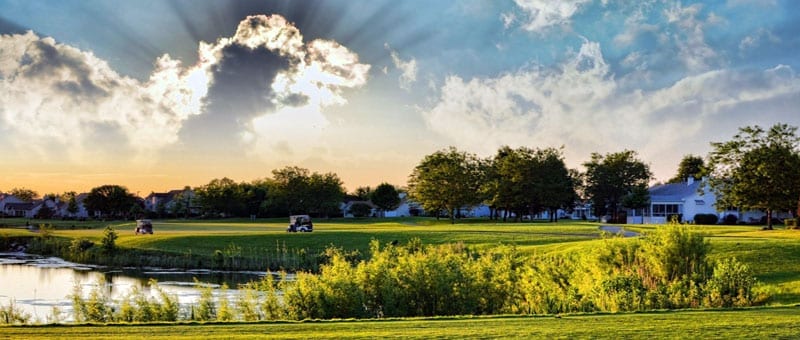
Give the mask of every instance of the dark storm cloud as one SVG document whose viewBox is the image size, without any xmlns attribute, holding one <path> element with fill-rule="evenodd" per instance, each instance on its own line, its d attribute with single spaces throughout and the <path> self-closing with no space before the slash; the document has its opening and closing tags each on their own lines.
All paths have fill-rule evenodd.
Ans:
<svg viewBox="0 0 800 340">
<path fill-rule="evenodd" d="M 237 144 L 241 132 L 249 130 L 249 124 L 255 116 L 274 110 L 272 85 L 278 73 L 291 67 L 289 60 L 263 47 L 253 49 L 237 44 L 232 44 L 223 48 L 221 60 L 212 70 L 214 80 L 208 90 L 205 114 L 194 117 L 186 122 L 181 132 L 182 138 L 196 145 L 204 145 L 208 148 L 218 148 Z"/>
</svg>

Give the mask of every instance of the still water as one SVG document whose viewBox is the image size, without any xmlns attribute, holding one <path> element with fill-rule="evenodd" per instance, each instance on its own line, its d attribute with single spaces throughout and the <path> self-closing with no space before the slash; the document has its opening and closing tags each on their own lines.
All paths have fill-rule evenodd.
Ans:
<svg viewBox="0 0 800 340">
<path fill-rule="evenodd" d="M 49 322 L 54 320 L 54 310 L 59 314 L 58 319 L 64 321 L 72 321 L 72 304 L 69 297 L 73 292 L 76 285 L 80 286 L 85 297 L 102 282 L 105 282 L 103 287 L 112 299 L 124 298 L 136 286 L 146 294 L 155 294 L 148 286 L 149 279 L 156 279 L 160 288 L 169 293 L 177 296 L 182 309 L 187 309 L 200 298 L 201 288 L 208 286 L 213 288 L 214 297 L 224 293 L 220 288 L 224 282 L 229 288 L 225 293 L 231 296 L 231 302 L 239 292 L 236 287 L 241 284 L 262 279 L 266 272 L 226 272 L 203 270 L 180 271 L 176 270 L 126 268 L 121 270 L 75 264 L 56 258 L 14 253 L 0 253 L 0 305 L 6 306 L 13 302 L 19 308 L 31 316 L 33 322 Z M 200 283 L 200 287 L 194 282 L 195 277 Z"/>
</svg>

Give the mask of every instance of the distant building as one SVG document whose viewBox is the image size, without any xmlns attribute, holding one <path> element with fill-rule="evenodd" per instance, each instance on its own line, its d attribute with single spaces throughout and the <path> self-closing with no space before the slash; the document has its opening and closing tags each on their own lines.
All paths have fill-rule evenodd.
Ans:
<svg viewBox="0 0 800 340">
<path fill-rule="evenodd" d="M 706 178 L 699 180 L 689 177 L 685 182 L 661 184 L 649 188 L 650 198 L 650 205 L 644 209 L 628 210 L 627 223 L 632 224 L 664 224 L 668 222 L 671 216 L 677 216 L 681 222 L 693 222 L 696 214 L 716 214 L 720 219 L 729 214 L 736 216 L 738 220 L 747 223 L 758 223 L 765 213 L 760 211 L 739 211 L 734 208 L 718 211 L 716 195 L 711 189 Z M 776 214 L 776 217 L 784 215 Z"/>
<path fill-rule="evenodd" d="M 181 203 L 188 206 L 192 215 L 199 213 L 199 206 L 196 205 L 195 194 L 193 190 L 186 188 L 188 189 L 182 189 L 172 190 L 168 192 L 160 193 L 152 192 L 144 198 L 144 210 L 153 213 L 161 213 L 159 212 L 169 213 L 173 211 L 180 198 Z M 158 211 L 162 209 L 164 211 Z"/>
</svg>

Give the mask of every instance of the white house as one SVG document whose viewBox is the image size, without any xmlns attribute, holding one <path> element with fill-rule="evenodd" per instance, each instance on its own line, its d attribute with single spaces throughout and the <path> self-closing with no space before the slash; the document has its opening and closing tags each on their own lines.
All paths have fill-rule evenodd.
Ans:
<svg viewBox="0 0 800 340">
<path fill-rule="evenodd" d="M 4 194 L 0 193 L 0 212 L 7 214 L 6 211 L 6 206 L 9 204 L 14 204 L 25 203 L 24 201 L 11 194 Z"/>
<path fill-rule="evenodd" d="M 670 216 L 680 215 L 683 221 L 692 222 L 696 214 L 718 214 L 715 206 L 716 202 L 716 195 L 711 191 L 706 179 L 696 181 L 691 176 L 686 182 L 662 184 L 654 186 L 649 189 L 650 197 L 650 206 L 642 210 L 629 210 L 627 222 L 635 224 L 645 223 L 650 224 L 662 224 L 667 223 Z"/>
<path fill-rule="evenodd" d="M 680 215 L 682 222 L 692 223 L 696 214 L 715 214 L 721 219 L 730 214 L 736 216 L 738 221 L 749 223 L 758 223 L 765 213 L 760 211 L 740 211 L 733 209 L 718 211 L 716 196 L 710 187 L 706 178 L 699 180 L 689 177 L 686 182 L 662 184 L 651 187 L 649 191 L 651 201 L 649 207 L 641 210 L 629 210 L 627 220 L 628 224 L 663 224 L 669 222 L 669 217 L 673 215 Z M 780 217 L 786 214 L 775 213 L 775 217 Z"/>
<path fill-rule="evenodd" d="M 176 199 L 180 195 L 182 195 L 182 199 L 187 201 L 192 214 L 196 214 L 199 213 L 199 207 L 195 205 L 196 201 L 194 191 L 190 189 L 177 189 L 179 190 L 174 190 L 164 193 L 159 193 L 151 192 L 148 196 L 144 198 L 144 207 L 146 211 L 154 212 L 158 212 L 159 208 L 163 206 L 164 212 L 171 212 L 176 204 Z"/>
</svg>

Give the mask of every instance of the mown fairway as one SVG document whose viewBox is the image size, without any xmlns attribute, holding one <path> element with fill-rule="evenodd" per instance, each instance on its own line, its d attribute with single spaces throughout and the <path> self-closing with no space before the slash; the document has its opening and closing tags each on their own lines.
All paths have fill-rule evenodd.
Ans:
<svg viewBox="0 0 800 340">
<path fill-rule="evenodd" d="M 274 339 L 332 339 L 353 338 L 368 339 L 391 338 L 447 339 L 482 338 L 566 338 L 606 338 L 610 339 L 629 338 L 707 338 L 754 338 L 765 339 L 796 338 L 800 331 L 800 307 L 785 307 L 738 310 L 659 312 L 650 313 L 571 315 L 561 317 L 547 316 L 536 317 L 514 316 L 467 318 L 407 319 L 357 321 L 353 320 L 263 323 L 251 324 L 244 323 L 214 324 L 101 325 L 0 327 L 0 338 L 28 339 L 55 338 L 176 339 L 221 338 L 232 339 L 267 338 Z"/>
</svg>

